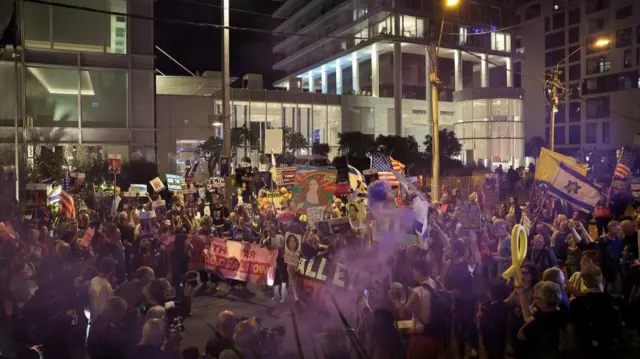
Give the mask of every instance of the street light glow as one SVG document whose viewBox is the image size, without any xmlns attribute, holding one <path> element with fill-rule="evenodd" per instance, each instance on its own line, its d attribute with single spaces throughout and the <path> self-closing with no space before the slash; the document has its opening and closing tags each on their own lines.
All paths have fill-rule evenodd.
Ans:
<svg viewBox="0 0 640 359">
<path fill-rule="evenodd" d="M 605 47 L 609 45 L 611 41 L 609 38 L 600 38 L 602 39 L 597 39 L 594 44 L 594 46 L 600 48 Z"/>
<path fill-rule="evenodd" d="M 445 3 L 446 7 L 453 7 L 458 6 L 459 2 L 459 0 L 444 0 L 446 1 Z"/>
</svg>

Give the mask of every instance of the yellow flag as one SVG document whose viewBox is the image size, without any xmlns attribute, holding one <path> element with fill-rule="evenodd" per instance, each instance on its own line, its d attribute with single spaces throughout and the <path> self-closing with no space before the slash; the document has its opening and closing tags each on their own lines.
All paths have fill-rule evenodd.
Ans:
<svg viewBox="0 0 640 359">
<path fill-rule="evenodd" d="M 575 158 L 563 155 L 545 148 L 541 148 L 536 167 L 535 179 L 539 181 L 552 182 L 557 170 L 561 162 L 583 175 L 586 175 L 588 168 L 586 164 L 579 163 Z"/>
</svg>

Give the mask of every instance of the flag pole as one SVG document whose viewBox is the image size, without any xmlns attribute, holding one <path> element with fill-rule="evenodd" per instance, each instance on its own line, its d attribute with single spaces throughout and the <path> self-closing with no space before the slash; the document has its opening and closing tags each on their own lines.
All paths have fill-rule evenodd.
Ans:
<svg viewBox="0 0 640 359">
<path fill-rule="evenodd" d="M 613 183 L 615 179 L 615 167 L 614 169 L 614 173 L 613 173 L 609 188 L 607 195 L 607 206 L 608 208 L 608 204 L 611 200 L 611 195 Z M 624 153 L 625 149 L 624 147 L 623 147 L 620 152 L 620 155 L 617 157 L 616 168 L 619 163 Z"/>
</svg>

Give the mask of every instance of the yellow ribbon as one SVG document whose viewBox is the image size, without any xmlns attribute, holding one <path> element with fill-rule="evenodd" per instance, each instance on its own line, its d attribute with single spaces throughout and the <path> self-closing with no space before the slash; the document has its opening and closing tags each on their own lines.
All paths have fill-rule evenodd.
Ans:
<svg viewBox="0 0 640 359">
<path fill-rule="evenodd" d="M 520 268 L 524 261 L 527 251 L 527 235 L 524 226 L 517 224 L 512 228 L 511 239 L 511 253 L 512 263 L 510 267 L 503 272 L 502 276 L 505 280 L 509 281 L 512 276 L 515 280 L 515 286 L 522 286 L 522 276 Z"/>
</svg>

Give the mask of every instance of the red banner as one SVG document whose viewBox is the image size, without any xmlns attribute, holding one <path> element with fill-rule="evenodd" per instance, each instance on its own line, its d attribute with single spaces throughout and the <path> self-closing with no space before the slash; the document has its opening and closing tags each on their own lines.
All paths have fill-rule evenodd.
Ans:
<svg viewBox="0 0 640 359">
<path fill-rule="evenodd" d="M 243 281 L 247 281 L 251 283 L 272 285 L 275 275 L 277 250 L 270 250 L 255 244 L 222 239 L 220 238 L 214 238 L 210 243 L 210 247 L 203 251 L 205 269 L 215 271 L 225 278 Z"/>
</svg>

